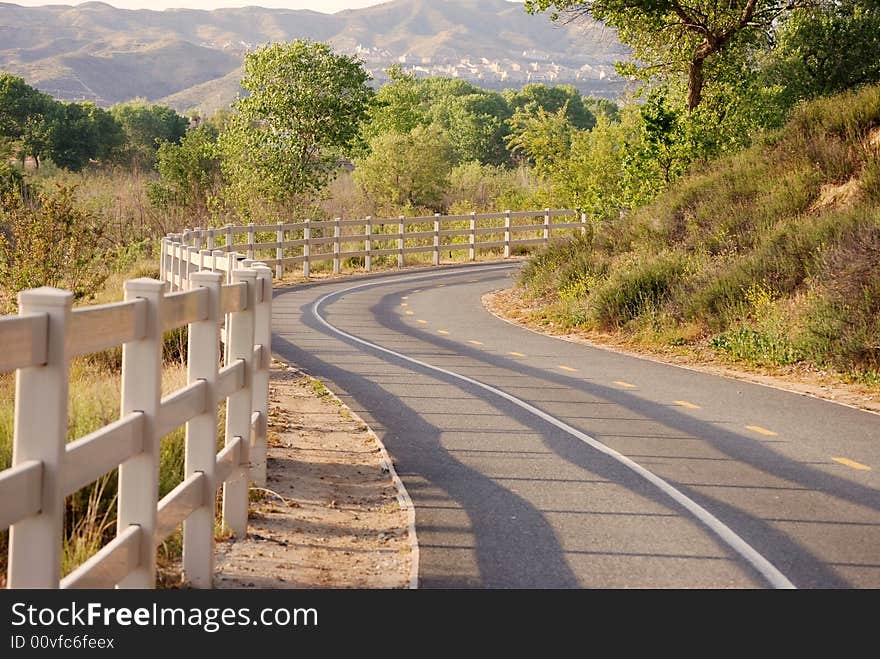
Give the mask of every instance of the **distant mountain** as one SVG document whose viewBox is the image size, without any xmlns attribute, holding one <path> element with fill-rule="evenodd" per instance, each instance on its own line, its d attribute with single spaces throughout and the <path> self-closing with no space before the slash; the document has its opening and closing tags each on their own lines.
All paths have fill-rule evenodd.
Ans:
<svg viewBox="0 0 880 659">
<path fill-rule="evenodd" d="M 378 82 L 384 81 L 384 70 L 396 63 L 418 75 L 460 77 L 490 88 L 517 87 L 531 81 L 574 84 L 587 93 L 614 98 L 624 84 L 614 73 L 613 64 L 627 53 L 612 31 L 596 23 L 554 25 L 546 16 L 527 16 L 521 4 L 498 0 L 395 0 L 381 5 L 329 15 L 311 11 L 276 10 L 253 7 L 210 11 L 184 10 L 121 10 L 96 1 L 74 7 L 58 5 L 29 8 L 0 2 L 0 69 L 19 75 L 43 91 L 67 100 L 92 100 L 103 106 L 137 97 L 170 104 L 181 111 L 197 107 L 209 112 L 227 105 L 239 91 L 239 70 L 244 53 L 266 43 L 304 38 L 329 42 L 340 52 L 359 55 Z"/>
</svg>

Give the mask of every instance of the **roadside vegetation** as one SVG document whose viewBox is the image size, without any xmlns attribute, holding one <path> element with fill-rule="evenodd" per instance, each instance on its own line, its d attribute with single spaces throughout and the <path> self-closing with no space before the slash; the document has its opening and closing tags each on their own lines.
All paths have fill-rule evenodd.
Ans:
<svg viewBox="0 0 880 659">
<path fill-rule="evenodd" d="M 674 346 L 707 345 L 726 358 L 757 366 L 786 366 L 800 362 L 838 370 L 852 379 L 878 384 L 880 361 L 880 89 L 877 85 L 800 105 L 785 126 L 764 136 L 759 143 L 680 180 L 673 189 L 618 221 L 597 223 L 590 234 L 559 242 L 530 260 L 520 284 L 545 319 L 565 327 L 620 333 L 642 344 Z"/>
<path fill-rule="evenodd" d="M 531 260 L 519 283 L 535 320 L 612 335 L 628 344 L 708 355 L 748 368 L 773 369 L 800 367 L 832 372 L 875 389 L 880 382 L 880 279 L 880 204 L 876 190 L 880 157 L 880 6 L 873 0 L 783 5 L 758 2 L 750 6 L 761 20 L 737 22 L 730 19 L 744 8 L 737 6 L 703 12 L 703 5 L 637 3 L 643 14 L 615 3 L 535 0 L 526 4 L 534 11 L 552 11 L 560 21 L 592 15 L 616 27 L 641 58 L 641 64 L 623 67 L 642 82 L 643 103 L 623 106 L 617 120 L 600 120 L 592 130 L 582 131 L 561 123 L 542 134 L 557 136 L 556 156 L 542 161 L 542 141 L 523 142 L 543 180 L 570 204 L 584 210 L 592 221 L 592 232 L 553 244 Z M 654 31 L 650 18 L 668 21 L 669 31 Z M 707 44 L 722 29 L 729 38 Z"/>
</svg>

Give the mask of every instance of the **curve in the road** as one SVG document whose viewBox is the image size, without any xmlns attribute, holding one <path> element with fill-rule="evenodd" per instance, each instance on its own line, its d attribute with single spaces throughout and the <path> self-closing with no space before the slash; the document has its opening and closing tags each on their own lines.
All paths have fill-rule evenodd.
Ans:
<svg viewBox="0 0 880 659">
<path fill-rule="evenodd" d="M 699 504 L 669 483 L 633 460 L 614 450 L 585 433 L 531 404 L 502 390 L 462 374 L 442 368 L 358 337 L 333 325 L 322 316 L 321 308 L 333 300 L 352 292 L 373 287 L 436 277 L 442 273 L 434 272 L 428 275 L 369 282 L 345 288 L 323 296 L 312 305 L 312 313 L 315 319 L 334 334 L 371 349 L 479 388 L 516 406 L 609 457 L 636 474 L 686 510 L 759 573 L 774 588 L 794 588 L 793 583 L 765 557 L 720 520 Z M 480 272 L 489 272 L 508 268 L 509 266 L 480 268 Z M 454 271 L 450 275 L 460 274 Z"/>
</svg>

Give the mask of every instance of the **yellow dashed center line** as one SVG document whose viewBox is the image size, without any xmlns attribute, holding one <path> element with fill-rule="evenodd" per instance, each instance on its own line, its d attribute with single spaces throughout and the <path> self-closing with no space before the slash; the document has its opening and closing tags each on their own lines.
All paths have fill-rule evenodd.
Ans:
<svg viewBox="0 0 880 659">
<path fill-rule="evenodd" d="M 411 292 L 416 293 L 422 292 L 421 291 L 422 289 L 417 289 Z"/>
<path fill-rule="evenodd" d="M 408 296 L 404 296 L 401 298 L 403 301 L 407 301 L 409 298 Z"/>
<path fill-rule="evenodd" d="M 614 381 L 613 385 L 614 384 L 621 387 L 626 388 L 637 388 L 637 385 L 632 384 L 624 381 Z"/>
<path fill-rule="evenodd" d="M 408 310 L 404 313 L 409 316 L 415 315 L 414 314 L 414 312 L 409 310 Z"/>
<path fill-rule="evenodd" d="M 778 436 L 777 432 L 755 425 L 748 425 L 744 428 L 765 436 Z"/>
<path fill-rule="evenodd" d="M 480 346 L 485 345 L 481 342 L 476 340 L 470 340 L 467 342 L 473 345 Z"/>
<path fill-rule="evenodd" d="M 416 321 L 420 324 L 427 325 L 428 323 L 428 321 L 419 319 L 419 320 Z"/>
<path fill-rule="evenodd" d="M 677 400 L 678 401 L 673 401 L 675 405 L 689 409 L 697 410 L 698 409 L 702 409 L 698 405 L 691 403 L 687 401 Z"/>
<path fill-rule="evenodd" d="M 559 365 L 558 368 L 564 371 L 571 372 L 577 372 L 578 369 L 563 365 Z"/>
<path fill-rule="evenodd" d="M 401 307 L 408 307 L 408 303 L 404 303 L 406 302 L 400 304 Z"/>
<path fill-rule="evenodd" d="M 510 352 L 507 354 L 513 356 L 518 357 L 526 357 L 526 355 L 518 352 Z"/>
<path fill-rule="evenodd" d="M 871 467 L 858 462 L 841 457 L 833 457 L 832 460 L 838 463 L 857 470 L 866 471 L 870 471 Z"/>
<path fill-rule="evenodd" d="M 438 333 L 442 335 L 449 335 L 450 333 L 449 331 L 445 330 L 438 330 Z"/>
</svg>

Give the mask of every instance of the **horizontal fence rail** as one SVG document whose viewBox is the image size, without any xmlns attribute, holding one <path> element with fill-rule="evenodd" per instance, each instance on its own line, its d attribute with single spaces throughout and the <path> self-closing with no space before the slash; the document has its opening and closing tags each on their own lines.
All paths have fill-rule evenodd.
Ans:
<svg viewBox="0 0 880 659">
<path fill-rule="evenodd" d="M 16 392 L 12 467 L 0 472 L 0 530 L 9 528 L 8 587 L 13 588 L 153 588 L 156 582 L 156 547 L 183 525 L 183 577 L 197 588 L 211 588 L 213 581 L 216 496 L 223 489 L 223 524 L 239 538 L 246 534 L 249 484 L 265 487 L 269 370 L 271 358 L 272 269 L 234 252 L 216 252 L 175 271 L 173 280 L 142 279 L 125 282 L 125 302 L 72 309 L 73 294 L 48 287 L 20 293 L 18 315 L 0 318 L 0 342 L 9 348 L 0 354 L 0 372 L 16 371 Z M 69 369 L 72 358 L 122 345 L 121 407 L 119 420 L 71 442 L 67 442 Z M 61 570 L 64 499 L 118 468 L 118 518 L 115 538 L 62 579 Z M 161 398 L 164 333 L 182 327 L 188 328 L 188 385 Z M 163 437 L 185 426 L 185 472 L 183 481 L 159 502 L 159 447 Z M 218 452 L 219 405 L 225 401 L 225 446 Z M 169 274 L 167 253 L 162 251 L 163 274 Z"/>
<path fill-rule="evenodd" d="M 548 244 L 552 236 L 564 231 L 587 230 L 586 216 L 573 210 L 544 209 L 533 211 L 507 211 L 498 213 L 387 218 L 368 217 L 354 220 L 304 221 L 295 223 L 197 228 L 170 235 L 161 241 L 161 278 L 175 291 L 183 290 L 189 273 L 206 269 L 231 273 L 237 266 L 235 259 L 260 262 L 274 269 L 275 277 L 281 279 L 289 267 L 302 265 L 303 276 L 309 277 L 314 263 L 332 261 L 333 273 L 339 273 L 344 260 L 357 259 L 366 271 L 372 271 L 375 258 L 396 257 L 397 267 L 405 267 L 407 255 L 431 253 L 433 265 L 439 265 L 444 254 L 467 251 L 470 261 L 476 260 L 478 253 L 493 249 L 508 259 L 517 249 Z"/>
</svg>

